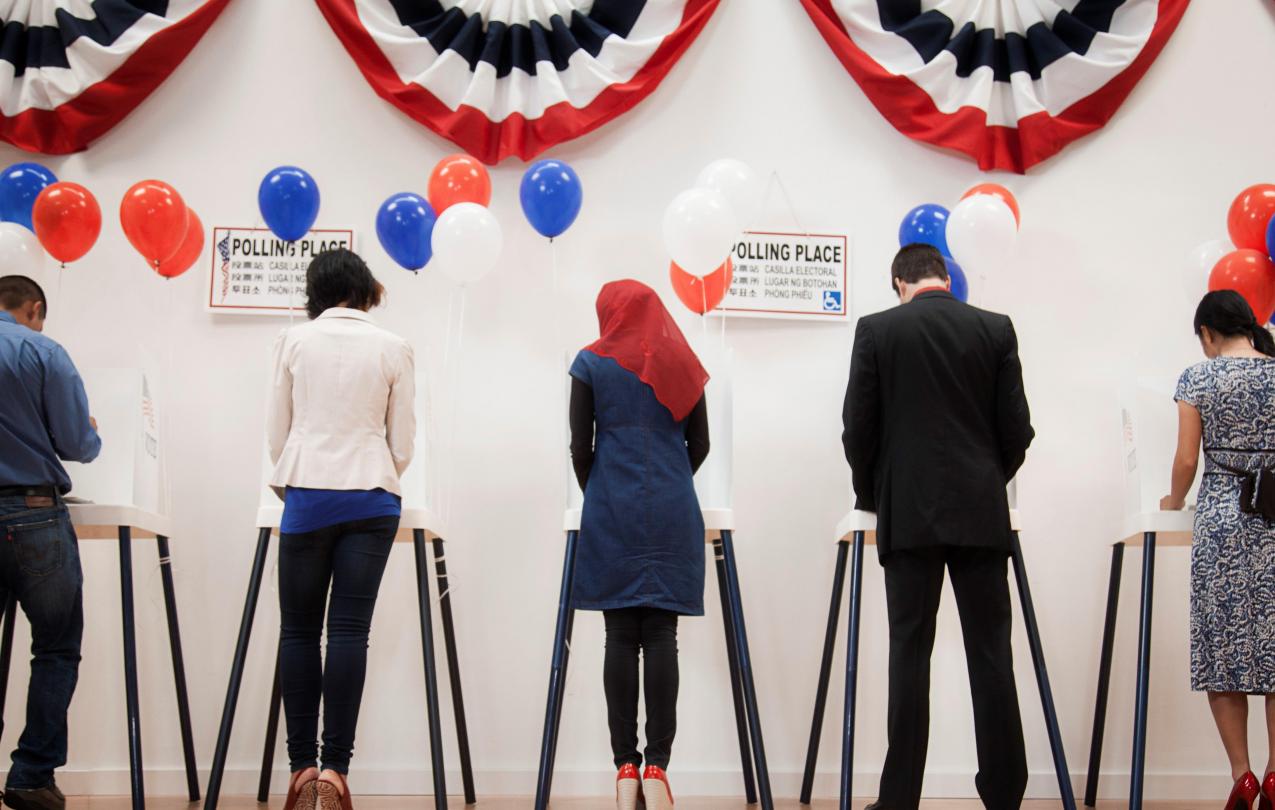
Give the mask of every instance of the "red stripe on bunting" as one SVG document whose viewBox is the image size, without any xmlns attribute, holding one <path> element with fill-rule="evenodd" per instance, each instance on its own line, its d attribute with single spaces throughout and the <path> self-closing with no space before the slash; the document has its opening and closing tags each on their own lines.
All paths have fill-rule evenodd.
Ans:
<svg viewBox="0 0 1275 810">
<path fill-rule="evenodd" d="M 965 153 L 976 160 L 981 170 L 1009 170 L 1021 173 L 1059 152 L 1069 143 L 1106 125 L 1161 51 L 1183 15 L 1190 0 L 1160 0 L 1157 20 L 1146 45 L 1128 67 L 1093 94 L 1075 103 L 1055 117 L 1044 111 L 1019 120 L 1017 127 L 988 126 L 985 111 L 969 106 L 949 115 L 938 110 L 930 96 L 910 79 L 888 72 L 853 42 L 829 0 L 800 0 L 814 23 L 834 52 L 877 109 L 897 130 L 917 140 Z"/>
<path fill-rule="evenodd" d="M 199 41 L 230 0 L 211 0 L 179 22 L 153 35 L 109 76 L 86 89 L 73 99 L 51 110 L 31 109 L 11 117 L 0 115 L 0 138 L 24 150 L 47 154 L 66 154 L 81 151 L 121 121 L 170 75 Z"/>
<path fill-rule="evenodd" d="M 414 119 L 485 163 L 494 164 L 512 155 L 528 161 L 551 147 L 588 133 L 630 110 L 655 90 L 709 20 L 721 0 L 689 0 L 679 28 L 664 39 L 653 55 L 629 82 L 610 86 L 585 108 L 576 108 L 566 101 L 547 107 L 543 115 L 531 120 L 516 112 L 497 124 L 475 107 L 464 105 L 453 111 L 420 84 L 404 83 L 358 18 L 354 0 L 316 0 L 319 8 L 376 93 Z"/>
</svg>

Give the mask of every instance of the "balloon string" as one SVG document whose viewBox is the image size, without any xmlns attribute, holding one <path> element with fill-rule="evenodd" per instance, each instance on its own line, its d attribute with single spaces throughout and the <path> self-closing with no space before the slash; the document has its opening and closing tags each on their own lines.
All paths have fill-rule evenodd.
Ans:
<svg viewBox="0 0 1275 810">
<path fill-rule="evenodd" d="M 701 289 L 701 296 L 702 304 L 701 315 L 702 335 L 707 339 L 708 332 L 707 321 L 708 313 L 706 289 L 706 277 L 699 278 L 699 285 Z"/>
<path fill-rule="evenodd" d="M 288 308 L 289 328 L 294 324 L 295 314 L 294 303 L 295 287 L 296 285 L 295 278 L 288 278 Z"/>
<path fill-rule="evenodd" d="M 724 351 L 726 347 L 726 323 L 728 319 L 724 311 L 723 314 L 719 316 L 720 326 L 720 339 L 721 347 Z"/>
<path fill-rule="evenodd" d="M 450 408 L 452 428 L 449 439 L 448 471 L 452 478 L 444 499 L 443 516 L 444 523 L 450 525 L 456 488 L 454 479 L 456 454 L 455 450 L 463 425 L 461 404 L 463 403 L 462 388 L 464 379 L 462 362 L 463 348 L 464 319 L 467 299 L 467 289 L 463 284 L 459 290 L 459 305 L 458 303 L 456 350 L 453 364 L 452 383 L 449 387 L 452 403 Z"/>
<path fill-rule="evenodd" d="M 159 408 L 159 469 L 161 481 L 161 514 L 170 515 L 172 502 L 169 463 L 171 453 L 168 444 L 171 438 L 172 419 L 169 410 L 177 387 L 174 380 L 174 347 L 176 343 L 176 308 L 174 287 L 170 282 L 167 286 L 168 307 L 168 320 L 166 340 L 167 346 L 164 373 L 164 384 L 160 390 L 165 396 L 164 406 Z"/>
</svg>

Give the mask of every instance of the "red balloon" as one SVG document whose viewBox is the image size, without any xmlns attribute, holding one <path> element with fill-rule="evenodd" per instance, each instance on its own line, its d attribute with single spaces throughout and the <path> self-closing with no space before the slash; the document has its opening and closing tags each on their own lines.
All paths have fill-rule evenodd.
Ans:
<svg viewBox="0 0 1275 810">
<path fill-rule="evenodd" d="M 487 170 L 478 160 L 466 154 L 458 153 L 444 158 L 434 168 L 428 182 L 427 197 L 436 214 L 440 216 L 449 206 L 463 202 L 472 202 L 486 207 L 490 202 L 492 193 L 491 181 Z"/>
<path fill-rule="evenodd" d="M 102 221 L 100 206 L 92 193 L 80 185 L 68 182 L 58 182 L 43 189 L 34 202 L 32 217 L 33 230 L 45 250 L 61 263 L 73 262 L 84 256 L 94 245 L 101 231 Z"/>
<path fill-rule="evenodd" d="M 1021 225 L 1021 218 L 1019 205 L 1013 194 L 1004 186 L 993 183 L 985 183 L 974 186 L 963 194 L 961 200 L 979 194 L 986 194 L 999 197 L 1004 200 L 1012 212 L 1017 225 Z"/>
<path fill-rule="evenodd" d="M 1275 312 L 1275 265 L 1263 250 L 1240 249 L 1224 255 L 1217 263 L 1210 274 L 1208 287 L 1209 291 L 1228 289 L 1238 291 L 1250 305 L 1259 323 L 1268 323 Z"/>
<path fill-rule="evenodd" d="M 205 238 L 202 222 L 193 209 L 188 209 L 188 222 L 187 231 L 182 243 L 177 252 L 169 258 L 163 261 L 155 268 L 157 273 L 166 278 L 175 278 L 190 269 L 202 254 Z"/>
<path fill-rule="evenodd" d="M 1259 250 L 1265 253 L 1267 249 L 1266 238 L 1268 224 L 1275 213 L 1275 185 L 1263 183 L 1251 186 L 1239 194 L 1233 202 L 1228 212 L 1228 231 L 1232 241 L 1237 248 Z"/>
<path fill-rule="evenodd" d="M 675 263 L 670 263 L 670 278 L 673 288 L 679 299 L 688 309 L 697 314 L 704 314 L 717 308 L 725 297 L 733 280 L 733 263 L 729 257 L 725 262 L 702 279 L 687 272 Z"/>
<path fill-rule="evenodd" d="M 126 193 L 120 205 L 120 221 L 126 236 L 134 248 L 155 268 L 178 251 L 187 234 L 188 224 L 187 208 L 180 194 L 169 184 L 155 180 L 145 180 L 134 185 Z"/>
</svg>

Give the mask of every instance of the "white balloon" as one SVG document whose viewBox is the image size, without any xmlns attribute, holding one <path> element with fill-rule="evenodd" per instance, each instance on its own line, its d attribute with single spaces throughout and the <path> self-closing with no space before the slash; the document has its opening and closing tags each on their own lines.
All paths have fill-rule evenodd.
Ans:
<svg viewBox="0 0 1275 810">
<path fill-rule="evenodd" d="M 21 225 L 10 222 L 2 222 L 0 226 L 0 275 L 18 274 L 33 277 L 39 276 L 44 267 L 46 254 L 34 233 Z"/>
<path fill-rule="evenodd" d="M 999 196 L 984 194 L 978 194 L 960 201 L 951 211 L 946 227 L 946 240 L 954 260 L 969 274 L 984 277 L 993 275 L 1007 268 L 1012 258 L 1017 232 L 1017 225 L 1011 209 Z"/>
<path fill-rule="evenodd" d="M 738 160 L 726 158 L 713 161 L 701 171 L 696 182 L 697 187 L 717 191 L 725 197 L 733 209 L 738 225 L 743 228 L 751 227 L 757 224 L 763 202 L 764 189 L 761 179 L 749 165 Z"/>
<path fill-rule="evenodd" d="M 690 274 L 703 277 L 719 267 L 729 256 L 734 242 L 741 233 L 731 205 L 721 192 L 700 188 L 695 188 L 683 192 L 676 197 L 666 210 L 663 222 L 663 235 L 666 248 L 675 263 Z"/>
<path fill-rule="evenodd" d="M 1229 239 L 1215 239 L 1201 244 L 1191 251 L 1182 279 L 1183 289 L 1189 300 L 1197 303 L 1208 290 L 1208 281 L 1213 268 L 1222 257 L 1235 249 Z"/>
<path fill-rule="evenodd" d="M 503 235 L 498 219 L 485 207 L 471 201 L 451 205 L 439 216 L 433 229 L 431 241 L 434 261 L 438 262 L 440 270 L 459 284 L 464 285 L 477 281 L 488 274 L 497 264 L 503 248 Z"/>
</svg>

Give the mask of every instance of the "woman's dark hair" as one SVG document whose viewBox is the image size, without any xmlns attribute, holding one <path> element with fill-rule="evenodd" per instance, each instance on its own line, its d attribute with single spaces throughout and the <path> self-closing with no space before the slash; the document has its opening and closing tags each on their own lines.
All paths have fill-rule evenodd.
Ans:
<svg viewBox="0 0 1275 810">
<path fill-rule="evenodd" d="M 895 279 L 911 284 L 927 278 L 949 279 L 946 264 L 939 250 L 930 245 L 921 243 L 911 243 L 900 248 L 892 262 L 891 271 L 891 284 Z"/>
<path fill-rule="evenodd" d="M 1204 326 L 1222 337 L 1245 336 L 1251 339 L 1254 346 L 1259 352 L 1268 356 L 1275 356 L 1275 339 L 1265 327 L 1259 323 L 1247 301 L 1235 290 L 1216 290 L 1206 294 L 1198 305 L 1194 319 L 1194 331 L 1198 337 Z"/>
<path fill-rule="evenodd" d="M 311 262 L 306 273 L 306 310 L 310 319 L 316 318 L 327 309 L 338 306 L 366 310 L 378 306 L 381 302 L 384 292 L 383 286 L 375 279 L 367 265 L 358 255 L 344 248 L 338 248 L 318 254 Z"/>
</svg>

